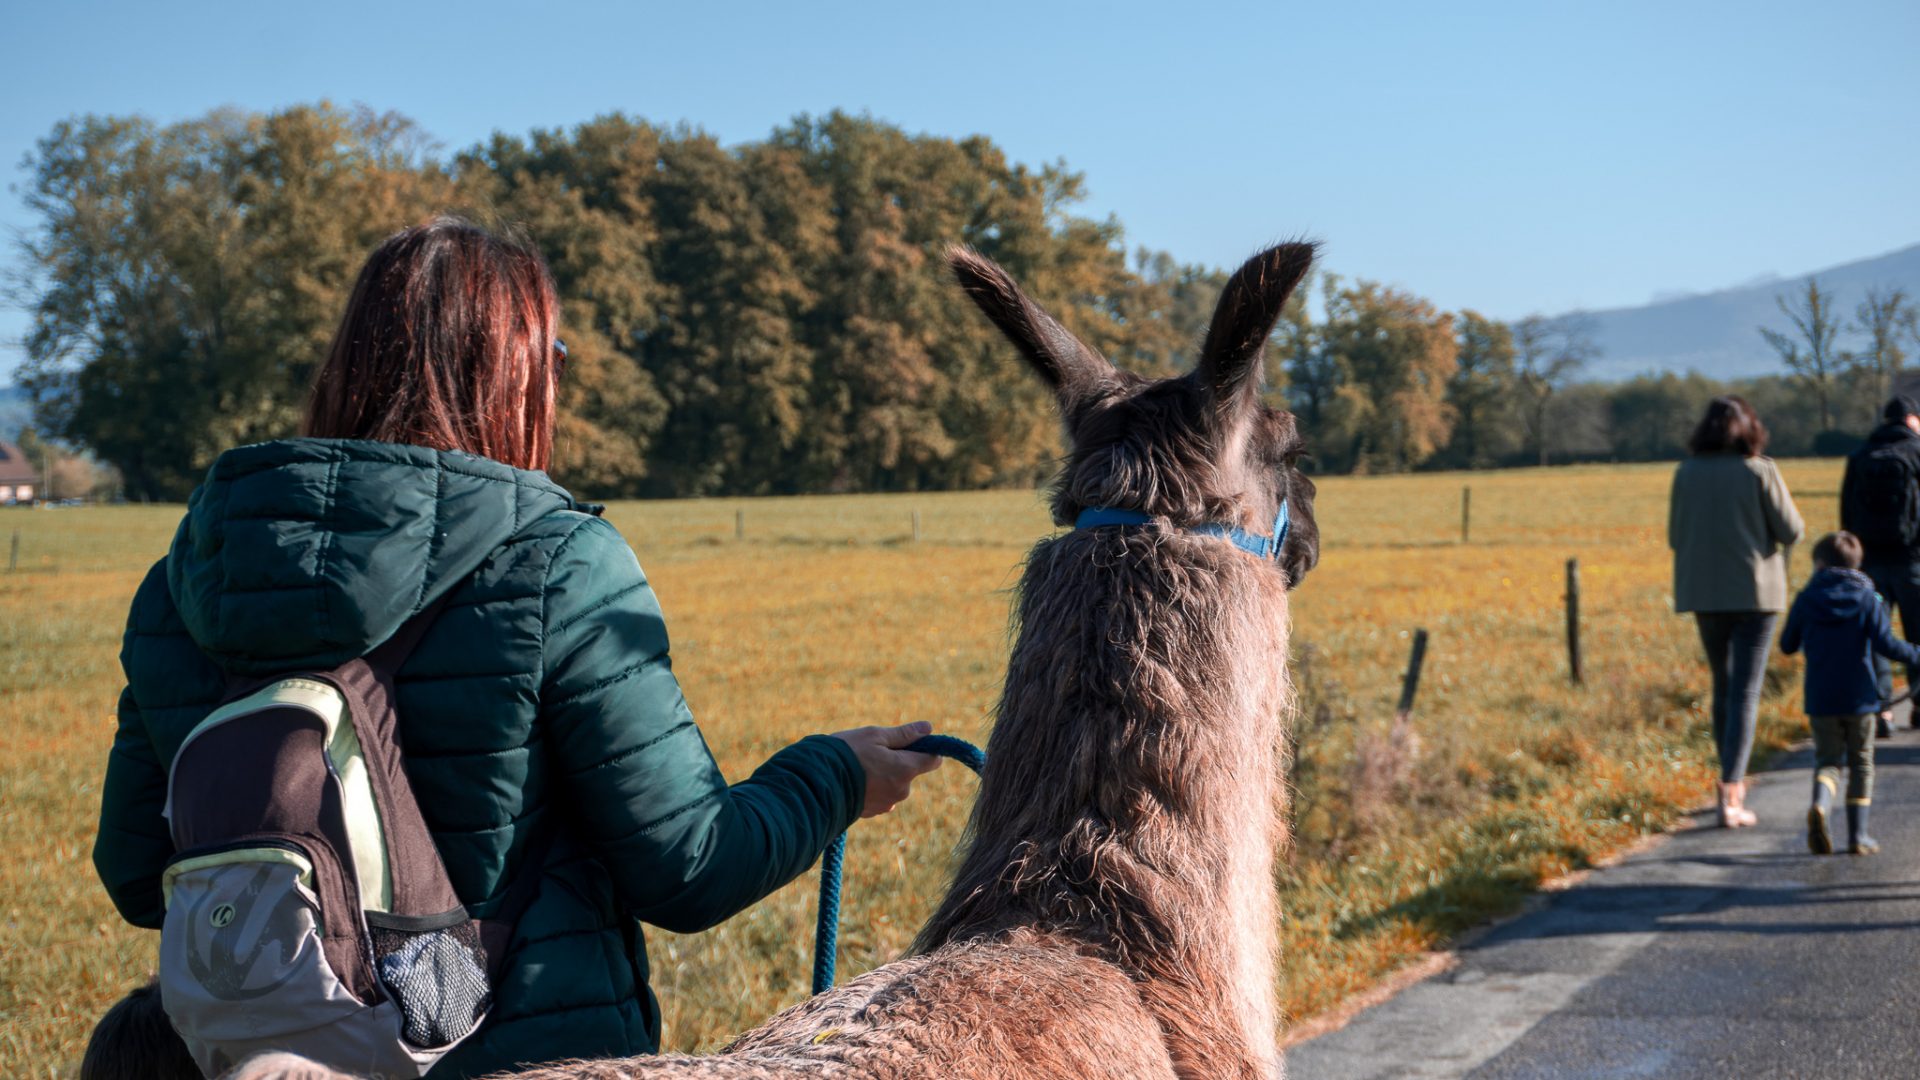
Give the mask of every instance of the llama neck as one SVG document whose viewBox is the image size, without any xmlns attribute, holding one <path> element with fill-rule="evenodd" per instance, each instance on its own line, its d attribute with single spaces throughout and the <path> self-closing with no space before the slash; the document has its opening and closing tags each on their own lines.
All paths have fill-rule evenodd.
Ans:
<svg viewBox="0 0 1920 1080">
<path fill-rule="evenodd" d="M 1277 753 L 1289 687 L 1286 678 L 1286 605 L 1282 589 L 1270 604 L 1241 613 L 1249 639 L 1194 668 L 1195 701 L 1207 701 L 1205 730 L 1184 724 L 1192 739 L 1179 750 L 1185 759 L 1211 763 L 1187 788 L 1191 802 L 1184 812 L 1153 817 L 1140 823 L 1140 848 L 1185 848 L 1194 854 L 1190 863 L 1167 877 L 1166 887 L 1180 905 L 1172 979 L 1191 994 L 1175 1007 L 1217 1008 L 1217 1022 L 1238 1034 L 1247 1071 L 1257 1076 L 1279 1076 L 1276 946 L 1278 919 L 1274 880 L 1275 856 L 1284 834 L 1283 801 Z M 1233 1075 L 1231 1064 L 1215 1059 L 1198 1072 L 1207 1075 Z"/>
<path fill-rule="evenodd" d="M 1281 836 L 1277 750 L 1285 701 L 1286 601 L 1279 574 L 1223 543 L 1149 530 L 1072 533 L 1036 548 L 1022 586 L 1021 624 L 989 753 L 990 763 L 971 826 L 973 841 L 946 902 L 921 937 L 921 945 L 1024 927 L 1073 939 L 1133 972 L 1149 999 L 1158 994 L 1201 1019 L 1262 1075 L 1275 1071 L 1273 860 Z"/>
</svg>

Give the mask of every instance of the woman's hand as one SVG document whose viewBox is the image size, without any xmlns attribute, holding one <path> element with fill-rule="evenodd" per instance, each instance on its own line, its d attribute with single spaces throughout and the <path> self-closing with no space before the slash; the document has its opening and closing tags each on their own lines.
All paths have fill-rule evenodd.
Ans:
<svg viewBox="0 0 1920 1080">
<path fill-rule="evenodd" d="M 851 746 L 866 775 L 865 801 L 860 817 L 867 818 L 886 813 L 907 797 L 913 780 L 939 766 L 942 759 L 935 755 L 906 751 L 902 748 L 932 732 L 932 724 L 923 720 L 893 727 L 870 726 L 833 733 Z"/>
</svg>

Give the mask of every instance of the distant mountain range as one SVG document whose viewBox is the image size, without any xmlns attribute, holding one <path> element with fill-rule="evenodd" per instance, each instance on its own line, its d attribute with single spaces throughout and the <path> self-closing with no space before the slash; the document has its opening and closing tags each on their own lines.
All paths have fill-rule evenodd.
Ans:
<svg viewBox="0 0 1920 1080">
<path fill-rule="evenodd" d="M 1776 306 L 1774 297 L 1804 289 L 1805 274 L 1786 278 L 1769 277 L 1719 291 L 1661 299 L 1643 306 L 1590 312 L 1604 354 L 1583 373 L 1589 380 L 1612 381 L 1650 372 L 1698 372 L 1721 379 L 1781 372 L 1781 363 L 1756 330 L 1760 325 L 1791 332 L 1791 325 Z M 1822 290 L 1835 293 L 1837 313 L 1847 322 L 1869 286 L 1902 286 L 1911 298 L 1920 299 L 1920 245 L 1814 272 Z M 1838 343 L 1843 349 L 1859 344 L 1853 334 L 1842 334 Z"/>
</svg>

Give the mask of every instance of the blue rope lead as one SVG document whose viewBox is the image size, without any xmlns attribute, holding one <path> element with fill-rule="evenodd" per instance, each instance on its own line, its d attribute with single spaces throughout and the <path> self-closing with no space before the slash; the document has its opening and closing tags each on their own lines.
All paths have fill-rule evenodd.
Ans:
<svg viewBox="0 0 1920 1080">
<path fill-rule="evenodd" d="M 831 841 L 823 856 L 821 872 L 812 991 L 816 995 L 830 989 L 835 979 L 836 959 L 846 835 L 843 831 Z M 943 735 L 927 735 L 904 748 L 910 751 L 933 754 L 959 761 L 978 775 L 985 766 L 985 754 L 981 749 L 961 739 Z"/>
</svg>

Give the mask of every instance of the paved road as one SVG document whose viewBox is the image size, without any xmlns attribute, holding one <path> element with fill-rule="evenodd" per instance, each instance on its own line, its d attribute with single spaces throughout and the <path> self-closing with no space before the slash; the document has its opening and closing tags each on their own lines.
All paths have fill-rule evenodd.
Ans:
<svg viewBox="0 0 1920 1080">
<path fill-rule="evenodd" d="M 1358 1016 L 1345 1028 L 1289 1050 L 1289 1080 L 1354 1080 L 1399 1077 L 1517 1080 L 1524 1078 L 1661 1077 L 1748 1080 L 1761 1077 L 1920 1077 L 1920 734 L 1902 728 L 1894 740 L 1879 742 L 1873 832 L 1885 847 L 1880 857 L 1811 856 L 1803 839 L 1812 755 L 1805 751 L 1786 757 L 1775 770 L 1754 776 L 1749 803 L 1762 822 L 1747 830 L 1694 829 L 1603 871 L 1462 949 L 1458 966 Z"/>
</svg>

